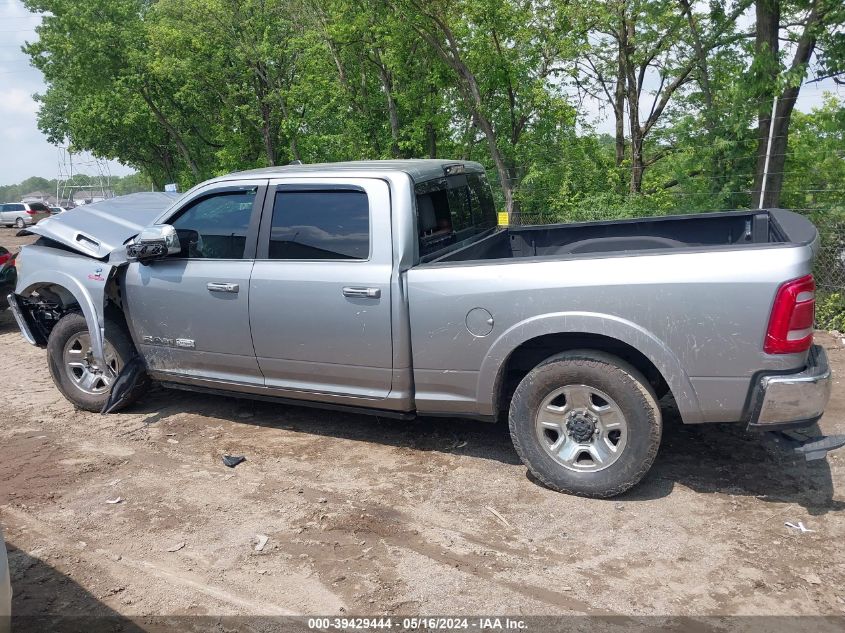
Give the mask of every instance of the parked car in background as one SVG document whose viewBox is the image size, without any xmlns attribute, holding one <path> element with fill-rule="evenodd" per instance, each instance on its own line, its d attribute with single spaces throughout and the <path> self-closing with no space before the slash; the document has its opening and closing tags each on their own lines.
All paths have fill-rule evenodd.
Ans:
<svg viewBox="0 0 845 633">
<path fill-rule="evenodd" d="M 35 224 L 42 219 L 50 216 L 51 212 L 50 207 L 43 203 L 39 202 L 22 203 L 7 203 L 0 206 L 0 223 L 7 227 L 15 226 L 19 228 Z"/>
<path fill-rule="evenodd" d="M 67 209 L 63 207 L 57 206 L 51 206 L 50 209 L 51 215 L 57 215 L 66 211 Z"/>
<path fill-rule="evenodd" d="M 0 311 L 9 307 L 7 295 L 15 290 L 17 279 L 17 270 L 15 264 L 17 253 L 9 253 L 7 249 L 0 247 L 0 252 L 5 251 L 5 255 L 0 253 Z"/>
</svg>

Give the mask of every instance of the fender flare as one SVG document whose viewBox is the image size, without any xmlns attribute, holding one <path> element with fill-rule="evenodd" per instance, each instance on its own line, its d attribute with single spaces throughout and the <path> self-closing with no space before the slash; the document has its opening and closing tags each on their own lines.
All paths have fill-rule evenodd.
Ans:
<svg viewBox="0 0 845 633">
<path fill-rule="evenodd" d="M 676 355 L 659 339 L 647 330 L 632 322 L 613 315 L 585 312 L 561 312 L 541 315 L 524 320 L 514 325 L 501 334 L 492 345 L 482 362 L 478 378 L 477 401 L 482 413 L 488 415 L 494 414 L 496 393 L 500 382 L 501 372 L 511 354 L 523 343 L 543 335 L 554 334 L 597 334 L 618 340 L 639 351 L 653 363 L 666 381 L 678 405 L 684 423 L 698 423 L 701 419 L 701 411 L 697 396 L 690 380 Z"/>
<path fill-rule="evenodd" d="M 100 366 L 106 366 L 104 355 L 105 322 L 104 313 L 105 295 L 103 291 L 115 268 L 107 264 L 102 264 L 105 280 L 98 282 L 98 290 L 101 295 L 101 301 L 95 301 L 92 295 L 91 289 L 78 279 L 60 270 L 39 270 L 18 281 L 16 294 L 20 296 L 27 296 L 40 287 L 57 285 L 63 288 L 72 295 L 79 305 L 87 324 L 91 339 L 92 356 Z"/>
</svg>

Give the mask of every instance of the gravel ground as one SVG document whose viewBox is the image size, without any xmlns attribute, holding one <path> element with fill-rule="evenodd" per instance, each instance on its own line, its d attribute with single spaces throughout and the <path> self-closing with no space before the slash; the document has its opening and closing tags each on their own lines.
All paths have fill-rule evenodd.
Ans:
<svg viewBox="0 0 845 633">
<path fill-rule="evenodd" d="M 845 615 L 845 451 L 830 454 L 825 461 L 806 463 L 764 448 L 758 439 L 731 425 L 683 426 L 667 408 L 664 441 L 655 466 L 640 487 L 613 500 L 597 501 L 557 494 L 533 482 L 513 451 L 505 427 L 453 419 L 423 419 L 407 422 L 157 389 L 128 412 L 105 416 L 74 410 L 55 389 L 46 370 L 45 352 L 23 342 L 9 313 L 0 314 L 0 398 L 4 405 L 0 428 L 0 516 L 10 553 L 15 616 L 93 614 L 116 616 L 341 614 L 592 614 L 638 616 L 756 614 Z M 837 377 L 831 404 L 820 425 L 826 433 L 845 433 L 845 390 Z M 820 333 L 837 376 L 845 376 L 845 348 L 838 339 Z M 230 470 L 221 463 L 223 453 L 246 455 L 247 461 Z M 0 228 L 0 244 L 17 247 L 23 240 Z M 800 533 L 783 525 L 802 521 L 813 532 Z M 269 537 L 263 549 L 256 551 L 258 535 Z"/>
</svg>

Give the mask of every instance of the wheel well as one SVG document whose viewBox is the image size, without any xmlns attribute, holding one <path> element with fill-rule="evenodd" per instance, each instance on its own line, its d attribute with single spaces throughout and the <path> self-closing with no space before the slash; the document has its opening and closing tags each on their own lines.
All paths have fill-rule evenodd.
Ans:
<svg viewBox="0 0 845 633">
<path fill-rule="evenodd" d="M 28 315 L 33 332 L 39 344 L 46 345 L 50 333 L 57 322 L 68 313 L 80 311 L 79 303 L 74 295 L 66 288 L 58 284 L 44 284 L 32 288 L 27 296 L 23 297 L 22 307 Z M 128 333 L 128 326 L 121 305 L 121 299 L 117 284 L 111 282 L 105 295 L 104 316 L 116 324 Z"/>
<path fill-rule="evenodd" d="M 53 328 L 60 319 L 70 312 L 79 310 L 78 302 L 72 293 L 61 285 L 55 284 L 43 284 L 30 289 L 29 294 L 22 296 L 21 307 L 28 322 L 31 330 L 39 345 L 46 345 Z"/>
<path fill-rule="evenodd" d="M 555 333 L 537 337 L 524 342 L 510 354 L 500 372 L 497 389 L 497 402 L 499 411 L 507 409 L 514 392 L 520 381 L 535 367 L 544 360 L 557 353 L 575 349 L 588 349 L 606 352 L 624 360 L 642 373 L 654 389 L 658 399 L 670 391 L 668 384 L 656 366 L 639 350 L 617 339 L 597 334 L 573 333 Z"/>
</svg>

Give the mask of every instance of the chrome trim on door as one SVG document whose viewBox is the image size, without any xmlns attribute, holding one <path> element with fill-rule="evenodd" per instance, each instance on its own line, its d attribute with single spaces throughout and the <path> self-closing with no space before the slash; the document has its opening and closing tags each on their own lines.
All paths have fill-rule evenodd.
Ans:
<svg viewBox="0 0 845 633">
<path fill-rule="evenodd" d="M 363 287 L 343 287 L 342 292 L 343 296 L 357 298 L 380 298 L 381 294 L 381 290 L 379 288 Z"/>
<path fill-rule="evenodd" d="M 217 282 L 211 282 L 207 283 L 207 290 L 214 292 L 237 293 L 239 292 L 239 284 L 235 283 Z"/>
</svg>

